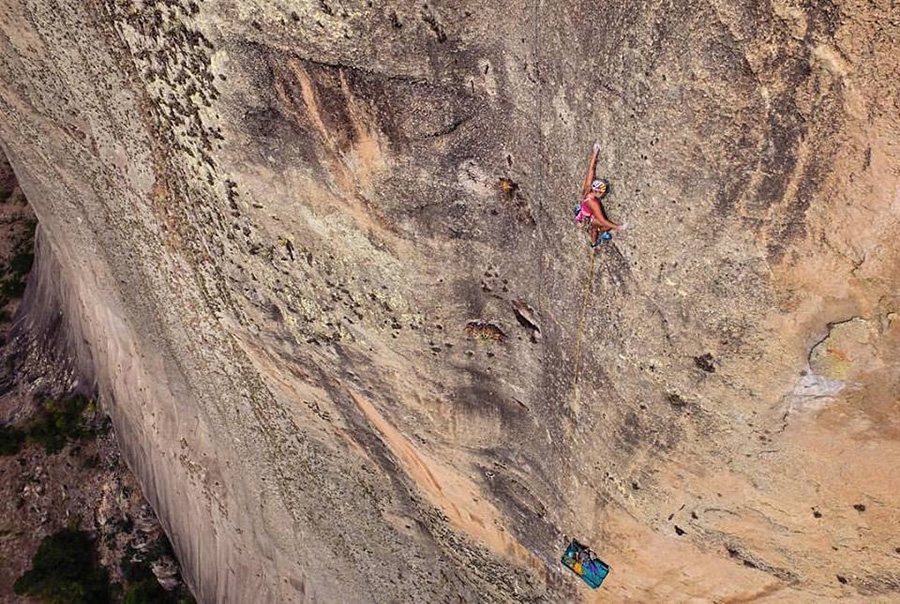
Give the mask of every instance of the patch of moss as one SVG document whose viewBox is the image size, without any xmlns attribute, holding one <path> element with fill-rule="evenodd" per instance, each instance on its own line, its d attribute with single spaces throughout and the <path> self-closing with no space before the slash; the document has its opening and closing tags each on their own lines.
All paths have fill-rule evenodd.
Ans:
<svg viewBox="0 0 900 604">
<path fill-rule="evenodd" d="M 0 189 L 0 204 L 2 204 L 6 202 L 12 195 L 13 191 L 11 190 Z"/>
<path fill-rule="evenodd" d="M 15 594 L 32 597 L 51 604 L 105 604 L 110 602 L 110 588 L 108 572 L 99 565 L 98 558 L 93 539 L 85 532 L 67 528 L 44 539 L 32 559 L 32 567 L 14 583 Z"/>
</svg>

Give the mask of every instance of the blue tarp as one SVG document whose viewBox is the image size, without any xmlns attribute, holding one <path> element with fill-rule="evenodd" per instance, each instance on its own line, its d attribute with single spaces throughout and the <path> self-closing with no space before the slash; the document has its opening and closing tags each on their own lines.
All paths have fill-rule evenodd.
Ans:
<svg viewBox="0 0 900 604">
<path fill-rule="evenodd" d="M 609 566 L 600 560 L 596 558 L 591 550 L 573 539 L 564 554 L 561 560 L 562 564 L 574 572 L 592 588 L 597 588 L 602 584 L 609 572 Z"/>
</svg>

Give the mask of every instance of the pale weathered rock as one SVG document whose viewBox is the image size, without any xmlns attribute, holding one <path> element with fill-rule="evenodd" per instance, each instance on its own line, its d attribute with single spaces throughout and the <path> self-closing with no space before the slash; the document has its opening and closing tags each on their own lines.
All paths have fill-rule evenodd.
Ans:
<svg viewBox="0 0 900 604">
<path fill-rule="evenodd" d="M 776 598 L 815 600 L 862 594 L 890 599 L 900 574 L 893 538 L 900 486 L 892 461 L 900 454 L 896 413 L 900 333 L 889 318 L 898 308 L 900 9 L 881 3 L 635 3 L 379 2 L 9 0 L 0 19 L 0 139 L 42 224 L 22 328 L 66 346 L 82 375 L 97 381 L 130 465 L 163 523 L 200 601 L 570 601 L 586 591 L 557 565 L 567 534 L 591 545 L 614 569 L 601 597 L 647 601 Z M 832 392 L 819 408 L 786 416 L 785 406 L 811 386 L 799 379 L 828 326 L 856 316 L 868 322 L 879 343 L 852 388 Z M 592 142 L 602 142 L 597 174 L 612 181 L 605 208 L 630 227 L 593 252 L 572 218 Z M 467 321 L 497 327 L 514 299 L 526 299 L 541 316 L 540 339 L 467 336 Z"/>
</svg>

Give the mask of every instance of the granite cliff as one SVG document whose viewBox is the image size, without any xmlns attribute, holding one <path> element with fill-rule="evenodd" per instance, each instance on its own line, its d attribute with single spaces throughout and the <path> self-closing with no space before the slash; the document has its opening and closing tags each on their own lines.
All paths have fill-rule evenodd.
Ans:
<svg viewBox="0 0 900 604">
<path fill-rule="evenodd" d="M 84 379 L 96 384 L 127 461 L 167 531 L 195 596 L 203 602 L 687 600 L 895 598 L 900 587 L 898 424 L 900 149 L 900 9 L 891 2 L 646 2 L 409 2 L 398 0 L 5 0 L 0 7 L 0 141 L 39 220 L 37 262 L 18 321 L 21 337 L 61 352 Z M 593 252 L 571 216 L 592 142 L 602 143 L 598 172 L 613 182 L 606 209 L 630 228 Z M 614 569 L 602 592 L 589 592 L 557 563 L 568 536 L 591 544 Z"/>
</svg>

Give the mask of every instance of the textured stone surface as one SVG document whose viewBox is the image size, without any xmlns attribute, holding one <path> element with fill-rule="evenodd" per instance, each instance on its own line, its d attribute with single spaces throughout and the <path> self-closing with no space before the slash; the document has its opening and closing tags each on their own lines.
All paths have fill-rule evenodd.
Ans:
<svg viewBox="0 0 900 604">
<path fill-rule="evenodd" d="M 52 298 L 63 311 L 71 350 L 102 388 L 126 457 L 169 533 L 197 596 L 204 601 L 568 600 L 578 597 L 737 600 L 764 596 L 814 601 L 860 594 L 889 599 L 897 589 L 900 561 L 892 535 L 898 508 L 896 404 L 898 175 L 898 10 L 889 3 L 645 3 L 456 2 L 344 1 L 296 2 L 7 0 L 0 9 L 0 139 L 43 225 L 39 253 L 57 258 L 59 273 L 44 276 L 48 302 L 30 309 L 28 320 L 41 327 Z M 858 366 L 852 388 L 818 390 L 812 350 L 836 323 L 863 319 L 879 361 Z M 613 182 L 606 209 L 630 228 L 593 254 L 570 217 L 591 145 L 602 142 L 598 172 Z M 591 595 L 556 563 L 567 535 L 591 544 L 614 569 L 603 591 Z M 536 312 L 541 337 L 517 320 L 513 299 Z"/>
</svg>

